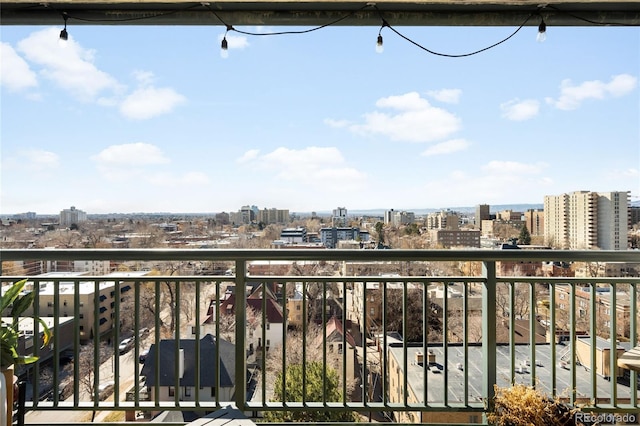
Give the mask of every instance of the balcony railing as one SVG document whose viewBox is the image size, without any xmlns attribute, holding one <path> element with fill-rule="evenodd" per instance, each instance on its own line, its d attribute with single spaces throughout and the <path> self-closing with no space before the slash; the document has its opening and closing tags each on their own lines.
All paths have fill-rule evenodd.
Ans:
<svg viewBox="0 0 640 426">
<path fill-rule="evenodd" d="M 2 285 L 27 277 L 35 297 L 32 315 L 49 318 L 55 338 L 48 348 L 28 339 L 25 349 L 40 357 L 39 362 L 17 371 L 28 384 L 26 408 L 28 424 L 81 423 L 84 412 L 94 413 L 93 422 L 114 423 L 112 412 L 127 412 L 127 420 L 147 420 L 159 412 L 205 413 L 230 405 L 258 419 L 273 412 L 355 413 L 365 417 L 407 423 L 480 423 L 495 392 L 494 385 L 529 384 L 590 413 L 638 416 L 638 373 L 618 368 L 618 355 L 638 345 L 638 297 L 640 254 L 634 251 L 468 250 L 1 250 Z M 53 267 L 70 269 L 73 262 L 108 262 L 110 274 L 51 273 Z M 580 263 L 594 276 L 568 278 L 569 265 Z M 614 263 L 624 263 L 624 276 L 599 276 Z M 319 364 L 323 393 L 314 395 L 313 371 Z M 296 379 L 282 373 L 299 364 L 302 374 Z M 36 320 L 32 336 L 41 336 L 41 328 Z M 292 396 L 295 387 L 305 390 L 300 398 Z M 552 273 L 554 263 L 566 272 Z M 118 346 L 131 336 L 131 343 Z"/>
</svg>

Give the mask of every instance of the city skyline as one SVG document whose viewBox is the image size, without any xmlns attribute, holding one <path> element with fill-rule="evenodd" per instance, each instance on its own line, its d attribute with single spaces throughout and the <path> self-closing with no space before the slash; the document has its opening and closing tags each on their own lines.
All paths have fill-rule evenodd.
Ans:
<svg viewBox="0 0 640 426">
<path fill-rule="evenodd" d="M 542 204 L 545 196 L 580 191 L 630 191 L 632 204 L 640 194 L 640 156 L 639 119 L 640 29 L 633 27 L 548 27 L 546 43 L 535 42 L 537 27 L 525 27 L 504 44 L 469 58 L 448 58 L 429 55 L 390 32 L 384 32 L 384 53 L 375 53 L 376 27 L 333 27 L 305 35 L 262 37 L 228 34 L 229 57 L 223 60 L 219 54 L 223 28 L 197 27 L 69 26 L 67 47 L 58 46 L 59 27 L 2 26 L 2 85 L 0 214 L 56 214 L 72 205 L 90 214 L 153 212 L 231 212 L 250 203 L 265 208 L 286 208 L 293 212 L 327 211 L 339 205 L 356 210 L 415 210 L 477 205 Z M 403 27 L 398 31 L 436 51 L 455 54 L 479 50 L 509 36 L 514 27 Z M 251 28 L 266 33 L 274 28 Z"/>
</svg>

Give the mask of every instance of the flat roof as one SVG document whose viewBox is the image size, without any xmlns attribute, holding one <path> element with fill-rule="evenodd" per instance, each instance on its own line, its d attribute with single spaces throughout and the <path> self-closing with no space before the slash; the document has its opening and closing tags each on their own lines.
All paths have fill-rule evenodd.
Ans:
<svg viewBox="0 0 640 426">
<path fill-rule="evenodd" d="M 460 345 L 448 345 L 447 350 L 447 365 L 444 365 L 444 348 L 440 346 L 427 347 L 435 353 L 436 361 L 434 365 L 427 365 L 427 398 L 429 403 L 440 403 L 444 402 L 445 386 L 445 371 L 447 375 L 447 393 L 448 403 L 464 403 L 464 382 L 468 383 L 468 402 L 473 403 L 482 402 L 483 368 L 482 346 L 468 346 L 468 381 L 464 370 L 458 368 L 458 364 L 464 365 L 464 347 Z M 535 349 L 537 388 L 552 396 L 551 344 L 537 344 Z M 424 352 L 424 347 L 407 347 L 407 374 L 408 386 L 420 401 L 424 402 L 424 367 L 415 362 L 417 352 Z M 509 345 L 498 345 L 496 353 L 497 365 L 496 380 L 499 387 L 509 387 L 511 383 L 511 358 Z M 591 398 L 591 372 L 585 367 L 575 367 L 577 398 Z M 556 369 L 556 388 L 561 396 L 568 396 L 572 388 L 571 371 L 558 365 Z M 610 398 L 612 383 L 600 375 L 596 375 L 597 398 Z M 530 345 L 514 345 L 516 370 L 529 359 Z M 390 356 L 395 359 L 401 370 L 403 367 L 404 353 L 402 345 L 389 345 Z M 525 373 L 515 373 L 515 383 L 531 385 L 530 367 L 524 367 Z M 617 395 L 619 399 L 630 398 L 631 389 L 617 382 Z M 568 350 L 570 346 L 556 345 L 556 359 L 559 364 L 561 358 Z M 424 354 L 425 362 L 428 355 Z"/>
</svg>

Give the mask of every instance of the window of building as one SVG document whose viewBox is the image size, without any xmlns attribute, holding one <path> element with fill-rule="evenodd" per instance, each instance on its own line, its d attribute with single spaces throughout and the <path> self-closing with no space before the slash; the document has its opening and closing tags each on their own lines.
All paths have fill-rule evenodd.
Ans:
<svg viewBox="0 0 640 426">
<path fill-rule="evenodd" d="M 191 387 L 185 387 L 184 392 L 185 397 L 191 397 Z"/>
<path fill-rule="evenodd" d="M 53 302 L 48 302 L 47 305 L 47 307 L 53 307 Z"/>
<path fill-rule="evenodd" d="M 341 354 L 342 354 L 343 350 L 343 346 L 340 342 L 338 345 L 338 353 Z"/>
<path fill-rule="evenodd" d="M 301 305 L 299 304 L 296 305 L 296 310 L 299 310 L 297 311 L 301 310 Z"/>
<path fill-rule="evenodd" d="M 175 392 L 174 387 L 169 387 L 168 389 L 168 393 L 169 397 L 171 397 L 175 396 Z"/>
<path fill-rule="evenodd" d="M 216 389 L 213 385 L 211 388 L 211 397 L 215 397 L 216 395 Z"/>
</svg>

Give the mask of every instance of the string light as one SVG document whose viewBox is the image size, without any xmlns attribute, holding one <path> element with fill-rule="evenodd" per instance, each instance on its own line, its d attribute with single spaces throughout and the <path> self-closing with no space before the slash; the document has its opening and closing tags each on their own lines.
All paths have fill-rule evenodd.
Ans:
<svg viewBox="0 0 640 426">
<path fill-rule="evenodd" d="M 233 29 L 234 28 L 228 25 L 227 24 L 227 29 L 223 37 L 221 44 L 221 49 L 220 53 L 222 58 L 224 59 L 228 58 L 228 42 L 226 38 L 226 36 L 229 30 Z"/>
<path fill-rule="evenodd" d="M 544 42 L 546 39 L 546 23 L 545 23 L 543 18 L 541 18 L 541 21 L 538 28 L 538 32 L 536 38 L 537 42 Z"/>
<path fill-rule="evenodd" d="M 67 24 L 68 16 L 66 13 L 63 13 L 64 24 L 64 28 L 61 30 L 59 38 L 60 41 L 65 42 L 68 40 Z"/>
<path fill-rule="evenodd" d="M 387 27 L 401 38 L 428 53 L 439 56 L 454 58 L 460 58 L 475 55 L 493 48 L 507 41 L 514 36 L 535 16 L 540 16 L 541 21 L 538 27 L 537 41 L 543 42 L 546 38 L 546 24 L 540 14 L 541 7 L 550 8 L 555 12 L 569 16 L 577 20 L 600 26 L 635 26 L 630 24 L 615 22 L 606 22 L 594 21 L 584 18 L 550 5 L 539 6 L 536 11 L 532 11 L 530 15 L 507 37 L 489 46 L 472 52 L 460 54 L 449 54 L 432 51 L 406 36 L 402 34 L 385 20 L 375 3 L 367 3 L 352 11 L 347 12 L 342 16 L 335 20 L 319 26 L 304 30 L 261 33 L 238 30 L 225 22 L 219 14 L 211 7 L 210 3 L 205 2 L 188 5 L 182 8 L 154 14 L 127 18 L 105 19 L 91 19 L 78 16 L 71 17 L 80 21 L 96 23 L 112 23 L 145 20 L 163 17 L 200 7 L 206 8 L 227 28 L 221 43 L 221 56 L 224 58 L 228 57 L 228 41 L 225 37 L 229 31 L 235 31 L 241 34 L 253 36 L 263 36 L 293 34 L 302 34 L 311 32 L 331 26 L 354 16 L 361 11 L 368 8 L 375 8 L 383 22 L 376 41 L 376 51 L 380 53 L 384 50 L 383 45 L 382 28 Z M 67 12 L 59 12 L 64 18 L 64 27 L 59 36 L 62 45 L 68 39 L 67 24 L 68 16 Z M 40 4 L 44 7 L 50 7 L 50 4 Z"/>
<path fill-rule="evenodd" d="M 380 54 L 381 53 L 383 53 L 384 49 L 383 42 L 383 38 L 381 34 L 382 30 L 389 25 L 386 20 L 383 19 L 383 22 L 379 31 L 376 44 L 376 52 Z"/>
</svg>

